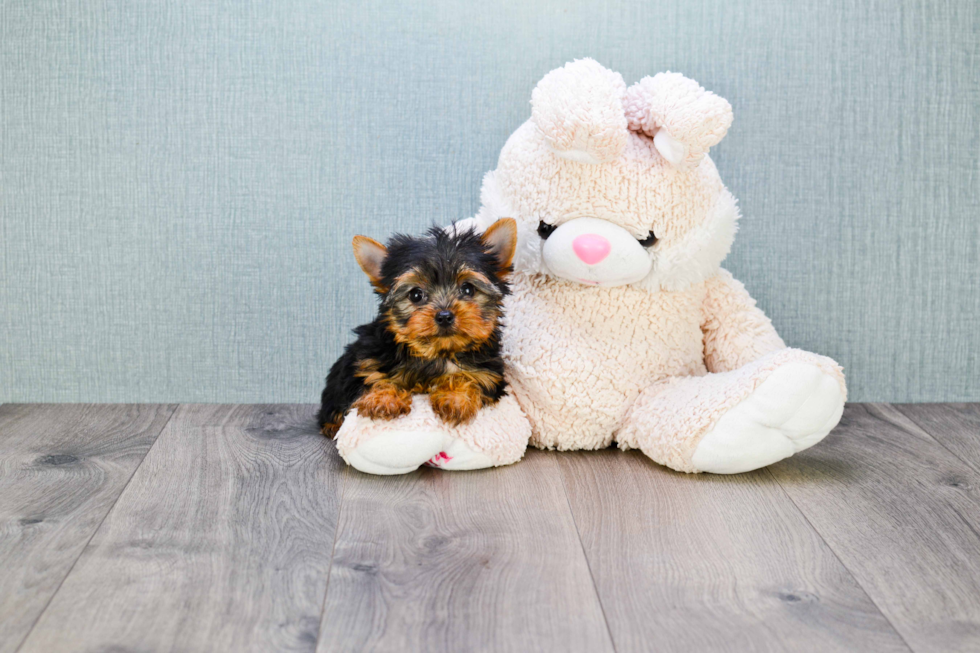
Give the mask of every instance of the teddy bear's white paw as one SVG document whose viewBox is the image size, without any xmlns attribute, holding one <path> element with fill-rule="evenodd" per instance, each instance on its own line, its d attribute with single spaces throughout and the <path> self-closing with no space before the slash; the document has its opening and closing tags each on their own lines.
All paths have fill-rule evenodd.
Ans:
<svg viewBox="0 0 980 653">
<path fill-rule="evenodd" d="M 378 434 L 348 453 L 345 457 L 347 462 L 356 469 L 366 473 L 380 475 L 392 475 L 409 473 L 425 463 L 442 451 L 446 437 L 444 433 L 434 431 L 404 430 L 391 429 Z"/>
<path fill-rule="evenodd" d="M 809 363 L 789 363 L 776 370 L 751 394 L 724 415 L 702 439 L 692 458 L 692 464 L 700 471 L 722 474 L 742 473 L 769 465 L 814 445 L 825 437 L 840 420 L 844 406 L 844 398 L 837 379 Z"/>
<path fill-rule="evenodd" d="M 493 460 L 485 453 L 475 450 L 461 440 L 448 437 L 442 450 L 425 463 L 425 465 L 451 471 L 464 471 L 488 468 L 493 466 Z"/>
<path fill-rule="evenodd" d="M 347 454 L 346 459 L 350 465 L 362 472 L 378 475 L 393 475 L 409 473 L 423 465 L 448 470 L 464 471 L 492 467 L 494 462 L 487 454 L 473 449 L 464 442 L 439 431 L 391 430 L 377 435 Z"/>
<path fill-rule="evenodd" d="M 447 470 L 471 470 L 511 464 L 520 460 L 524 453 L 531 431 L 530 424 L 514 397 L 507 395 L 494 405 L 485 407 L 474 420 L 460 425 L 446 424 L 433 413 L 428 396 L 415 394 L 411 412 L 393 420 L 373 420 L 360 417 L 355 409 L 349 412 L 336 435 L 337 451 L 346 462 L 359 471 L 380 475 L 407 474 L 424 465 Z"/>
</svg>

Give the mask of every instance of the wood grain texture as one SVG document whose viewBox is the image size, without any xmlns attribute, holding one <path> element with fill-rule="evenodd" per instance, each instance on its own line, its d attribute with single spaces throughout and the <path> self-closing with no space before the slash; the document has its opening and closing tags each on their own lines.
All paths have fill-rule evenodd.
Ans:
<svg viewBox="0 0 980 653">
<path fill-rule="evenodd" d="M 333 446 L 315 431 L 313 406 L 181 406 L 24 644 L 22 651 L 230 651 L 313 650 L 326 586 L 344 471 Z"/>
<path fill-rule="evenodd" d="M 765 470 L 737 476 L 683 475 L 659 466 L 637 452 L 610 451 L 565 453 L 559 456 L 564 483 L 617 651 L 718 651 L 785 650 L 798 651 L 909 650 L 884 617 Z"/>
<path fill-rule="evenodd" d="M 519 465 L 462 474 L 428 470 L 389 479 L 349 471 L 313 425 L 315 406 L 180 406 L 1 406 L 0 418 L 0 652 L 21 651 L 486 650 L 636 651 L 657 650 L 856 650 L 980 651 L 980 472 L 975 465 L 976 406 L 849 405 L 839 428 L 817 447 L 760 472 L 732 477 L 674 474 L 634 452 L 529 453 Z"/>
<path fill-rule="evenodd" d="M 957 404 L 915 404 L 895 405 L 895 408 L 928 433 L 941 444 L 977 471 L 980 471 L 980 403 L 959 403 Z"/>
<path fill-rule="evenodd" d="M 0 652 L 14 651 L 26 636 L 147 453 L 175 409 L 174 405 L 33 405 L 0 405 Z"/>
<path fill-rule="evenodd" d="M 820 445 L 771 467 L 774 476 L 911 647 L 920 652 L 980 651 L 980 474 L 940 445 L 896 408 L 886 405 L 848 405 L 840 426 Z"/>
<path fill-rule="evenodd" d="M 401 477 L 381 478 L 351 472 L 346 490 L 318 651 L 612 651 L 610 639 L 568 507 L 553 452 L 529 451 L 525 460 L 511 467 L 474 472 L 421 471 Z"/>
</svg>

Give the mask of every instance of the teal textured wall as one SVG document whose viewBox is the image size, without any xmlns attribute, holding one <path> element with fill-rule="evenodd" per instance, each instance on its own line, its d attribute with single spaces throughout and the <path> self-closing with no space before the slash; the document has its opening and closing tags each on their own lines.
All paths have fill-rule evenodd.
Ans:
<svg viewBox="0 0 980 653">
<path fill-rule="evenodd" d="M 530 89 L 543 74 L 573 58 L 591 56 L 633 81 L 662 70 L 681 71 L 732 102 L 736 124 L 712 154 L 743 210 L 742 228 L 727 265 L 758 299 L 788 343 L 833 356 L 847 368 L 852 400 L 980 400 L 980 4 L 974 0 L 935 2 L 669 0 L 664 2 L 412 2 L 0 0 L 0 401 L 316 401 L 325 372 L 354 325 L 370 317 L 374 300 L 348 249 L 355 232 L 378 237 L 470 215 L 478 206 L 479 182 L 510 133 L 529 116 Z"/>
</svg>

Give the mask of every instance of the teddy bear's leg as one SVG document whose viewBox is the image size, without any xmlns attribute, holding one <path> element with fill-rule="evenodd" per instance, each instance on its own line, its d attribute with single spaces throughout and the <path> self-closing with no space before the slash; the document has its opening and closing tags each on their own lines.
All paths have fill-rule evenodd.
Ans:
<svg viewBox="0 0 980 653">
<path fill-rule="evenodd" d="M 371 432 L 359 434 L 363 441 L 353 446 L 342 447 L 340 439 L 347 435 L 342 426 L 338 434 L 338 450 L 347 463 L 362 472 L 379 475 L 393 475 L 409 473 L 425 463 L 438 453 L 443 447 L 446 435 L 440 431 L 423 428 L 414 428 L 410 423 L 404 423 L 400 429 L 387 424 L 362 419 L 358 430 Z M 349 415 L 344 424 L 352 423 L 354 415 Z"/>
<path fill-rule="evenodd" d="M 783 349 L 763 357 L 736 370 L 697 377 L 672 378 L 645 389 L 631 408 L 617 437 L 621 447 L 640 449 L 658 463 L 684 472 L 741 473 L 766 466 L 820 442 L 840 420 L 845 400 L 844 380 L 839 366 L 829 358 L 794 349 Z"/>
<path fill-rule="evenodd" d="M 441 451 L 428 460 L 424 465 L 452 471 L 460 471 L 482 469 L 494 466 L 494 462 L 487 453 L 473 448 L 465 442 L 456 438 L 447 438 Z"/>
<path fill-rule="evenodd" d="M 470 470 L 510 464 L 519 460 L 523 456 L 530 433 L 530 425 L 516 401 L 508 395 L 493 406 L 482 409 L 471 422 L 456 426 L 446 424 L 433 413 L 427 395 L 414 395 L 411 413 L 392 420 L 373 420 L 360 417 L 355 410 L 347 415 L 336 437 L 338 451 L 347 463 L 362 472 L 381 475 L 407 474 L 423 465 L 449 470 Z"/>
</svg>

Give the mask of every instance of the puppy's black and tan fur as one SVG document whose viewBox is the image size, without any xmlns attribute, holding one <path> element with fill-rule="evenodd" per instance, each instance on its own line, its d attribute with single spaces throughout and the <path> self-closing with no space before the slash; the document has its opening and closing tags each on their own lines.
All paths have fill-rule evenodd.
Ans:
<svg viewBox="0 0 980 653">
<path fill-rule="evenodd" d="M 496 403 L 506 392 L 500 350 L 500 324 L 503 298 L 509 293 L 508 278 L 516 245 L 516 222 L 507 218 L 496 221 L 482 236 L 468 231 L 449 233 L 433 227 L 424 238 L 395 235 L 386 246 L 360 235 L 353 242 L 355 257 L 380 297 L 379 315 L 372 322 L 355 328 L 356 339 L 331 368 L 322 395 L 318 422 L 324 435 L 334 436 L 350 408 L 355 407 L 360 415 L 376 419 L 391 419 L 411 412 L 412 394 L 428 394 L 433 411 L 445 422 L 457 424 L 471 420 L 482 407 Z"/>
</svg>

